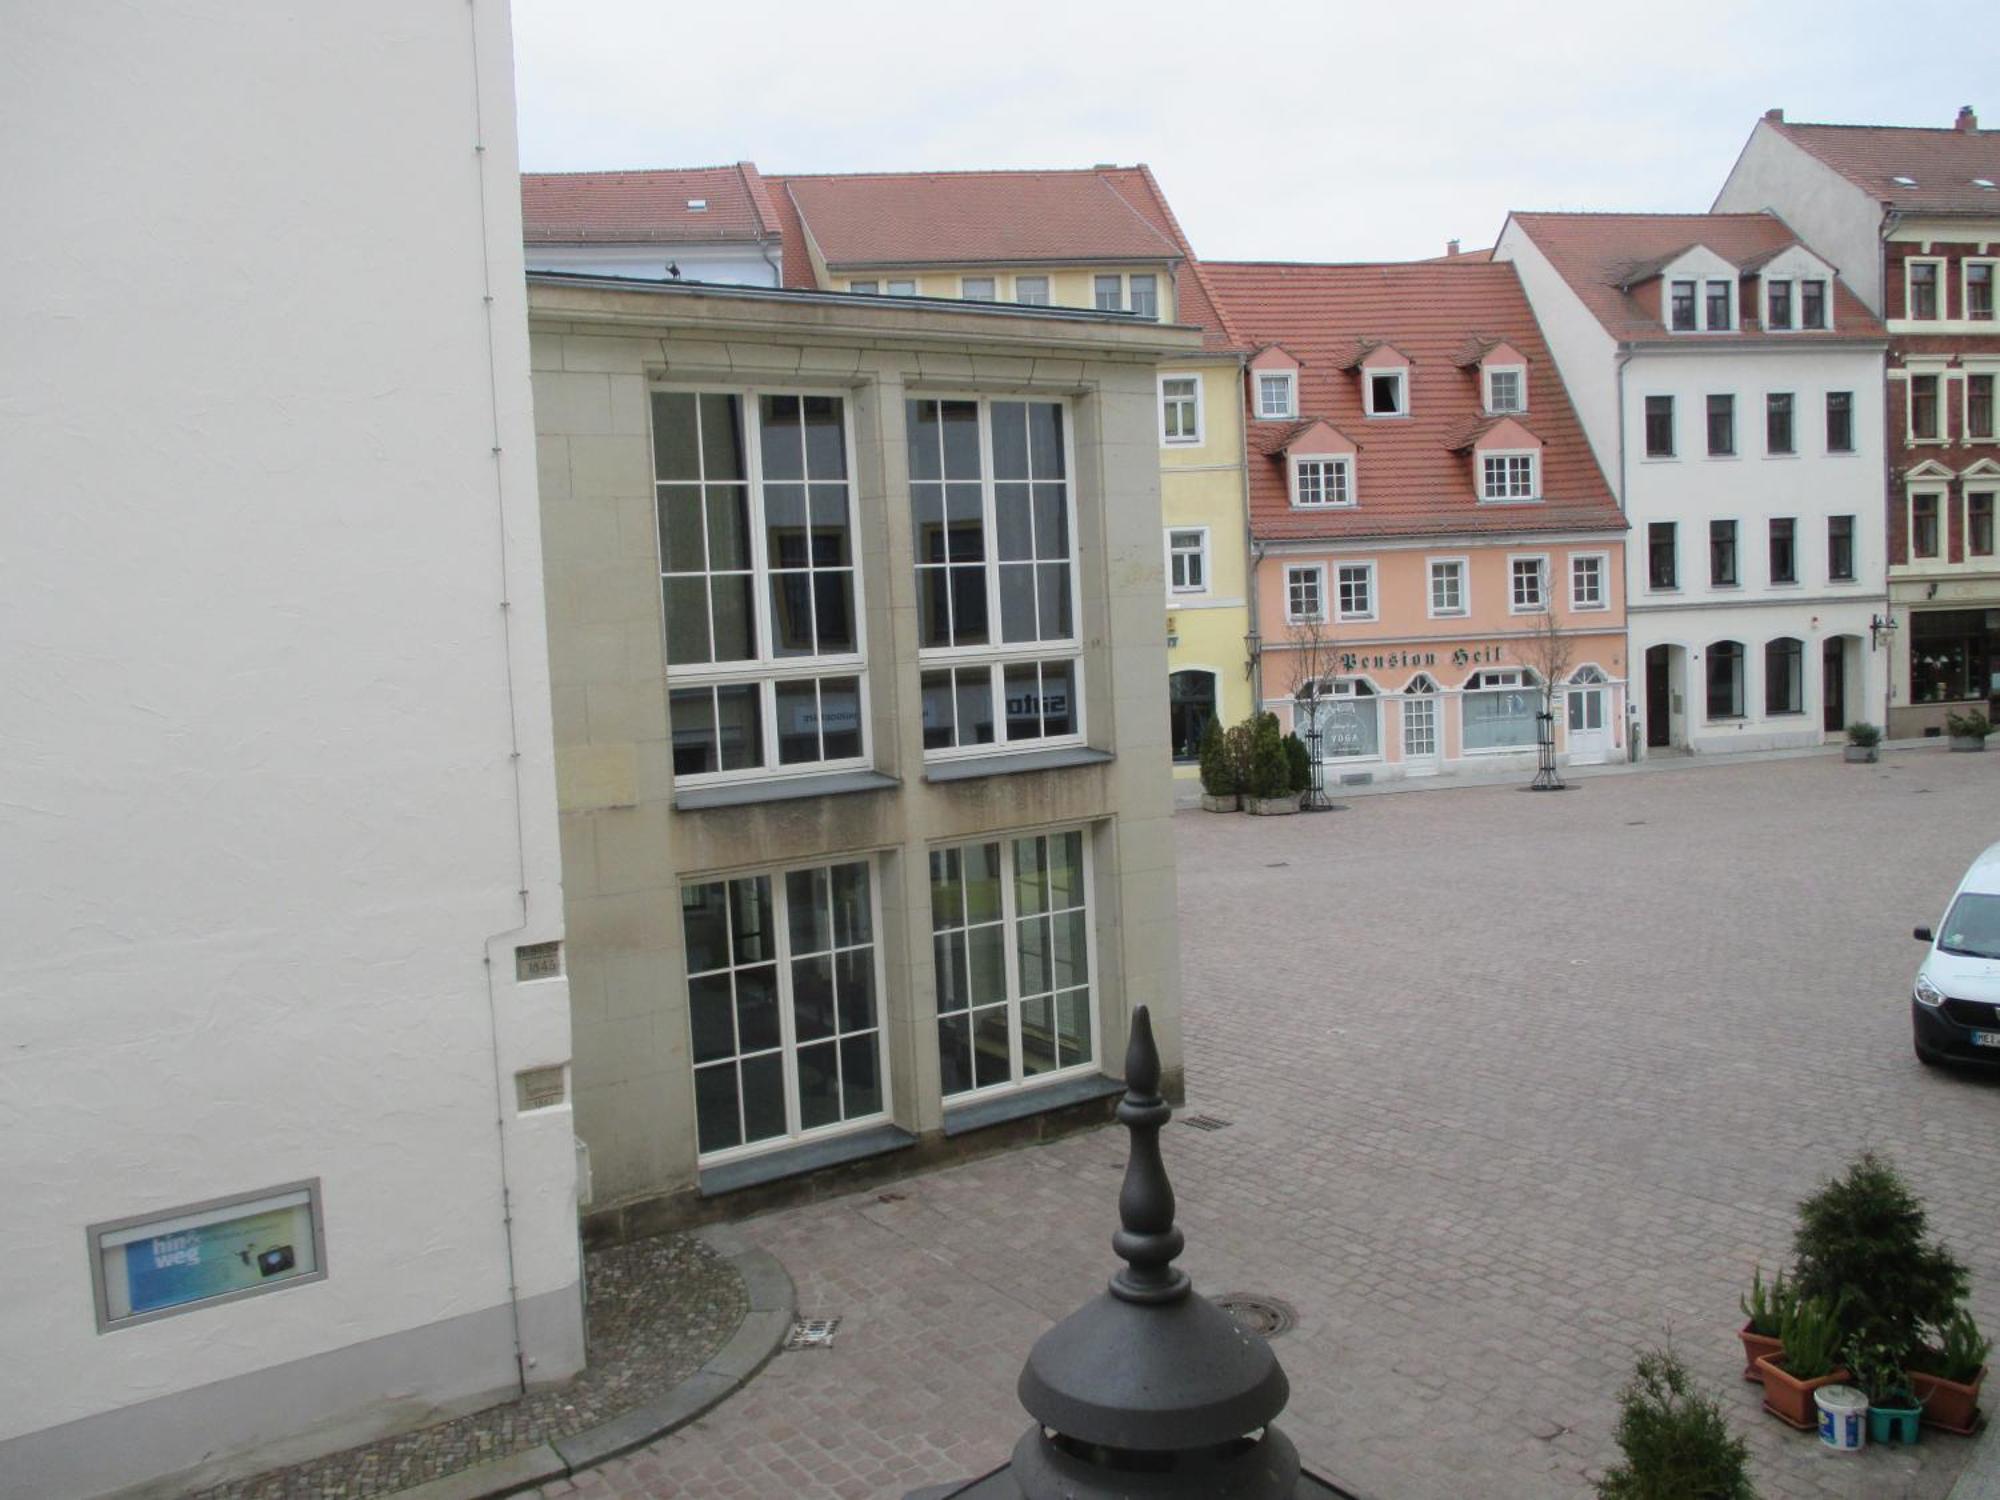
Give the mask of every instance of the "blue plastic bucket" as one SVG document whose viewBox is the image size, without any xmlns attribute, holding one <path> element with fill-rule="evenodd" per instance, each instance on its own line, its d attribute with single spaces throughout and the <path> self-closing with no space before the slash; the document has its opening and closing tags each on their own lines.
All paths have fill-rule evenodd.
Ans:
<svg viewBox="0 0 2000 1500">
<path fill-rule="evenodd" d="M 1858 1452 L 1866 1444 L 1868 1403 L 1866 1395 L 1854 1387 L 1834 1383 L 1814 1391 L 1814 1400 L 1817 1408 L 1820 1440 L 1824 1446 L 1838 1452 Z"/>
</svg>

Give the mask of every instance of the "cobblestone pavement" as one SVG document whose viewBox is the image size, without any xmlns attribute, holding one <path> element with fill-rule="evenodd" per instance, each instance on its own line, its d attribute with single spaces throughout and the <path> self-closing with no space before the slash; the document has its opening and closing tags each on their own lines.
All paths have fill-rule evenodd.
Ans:
<svg viewBox="0 0 2000 1500">
<path fill-rule="evenodd" d="M 1293 1386 L 1285 1426 L 1311 1465 L 1380 1500 L 1581 1500 L 1614 1453 L 1615 1394 L 1637 1346 L 1669 1337 L 1748 1434 L 1764 1496 L 1931 1500 L 1948 1492 L 1971 1445 L 1932 1434 L 1918 1448 L 1836 1457 L 1757 1412 L 1757 1388 L 1740 1381 L 1736 1297 L 1754 1265 L 1786 1255 L 1796 1201 L 1864 1146 L 1889 1152 L 1931 1203 L 1934 1225 L 1973 1268 L 1975 1312 L 2000 1327 L 2000 1084 L 1927 1073 L 1911 1058 L 1905 997 L 1919 952 L 1909 928 L 1932 921 L 1971 855 L 2000 834 L 2000 757 L 1923 751 L 1855 767 L 1825 757 L 1605 779 L 1558 797 L 1491 788 L 1358 800 L 1343 814 L 1263 820 L 1184 813 L 1178 819 L 1189 1109 L 1232 1122 L 1214 1133 L 1173 1124 L 1164 1137 L 1190 1247 L 1183 1261 L 1205 1293 L 1266 1292 L 1298 1309 L 1299 1326 L 1276 1341 Z M 745 1227 L 794 1274 L 802 1313 L 844 1318 L 832 1349 L 787 1354 L 712 1414 L 632 1456 L 543 1492 L 595 1496 L 885 1497 L 997 1464 L 1025 1425 L 1013 1383 L 1032 1339 L 1103 1284 L 1123 1132 L 1102 1130 L 757 1220 Z"/>
<path fill-rule="evenodd" d="M 569 1384 L 436 1425 L 204 1491 L 194 1500 L 357 1500 L 382 1495 L 583 1431 L 671 1388 L 701 1366 L 734 1332 L 750 1306 L 741 1278 L 725 1258 L 689 1235 L 676 1235 L 594 1252 L 587 1257 L 591 1367 Z"/>
</svg>

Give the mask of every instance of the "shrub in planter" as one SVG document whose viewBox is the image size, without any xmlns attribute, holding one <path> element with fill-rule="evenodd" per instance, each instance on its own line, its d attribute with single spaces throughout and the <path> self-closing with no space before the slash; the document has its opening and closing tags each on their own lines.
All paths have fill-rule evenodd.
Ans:
<svg viewBox="0 0 2000 1500">
<path fill-rule="evenodd" d="M 1781 1327 L 1782 1353 L 1760 1357 L 1757 1363 L 1764 1376 L 1764 1409 L 1799 1430 L 1811 1430 L 1818 1424 L 1812 1395 L 1818 1388 L 1845 1380 L 1850 1372 L 1835 1362 L 1844 1341 L 1840 1300 L 1801 1297 L 1790 1309 Z"/>
<path fill-rule="evenodd" d="M 1256 716 L 1251 724 L 1249 767 L 1245 788 L 1251 813 L 1270 814 L 1297 811 L 1297 798 L 1291 791 L 1291 768 L 1276 714 L 1264 713 Z"/>
<path fill-rule="evenodd" d="M 1907 1358 L 1913 1393 L 1923 1408 L 1923 1422 L 1947 1431 L 1969 1435 L 1978 1421 L 1978 1397 L 1992 1343 L 1981 1335 L 1970 1313 L 1960 1310 L 1946 1323 L 1932 1331 Z"/>
<path fill-rule="evenodd" d="M 1640 1355 L 1632 1378 L 1622 1390 L 1616 1436 L 1623 1458 L 1596 1482 L 1598 1500 L 1756 1500 L 1756 1491 L 1747 1473 L 1747 1448 L 1742 1438 L 1732 1433 L 1718 1401 L 1697 1389 L 1687 1371 L 1671 1351 L 1654 1350 Z"/>
<path fill-rule="evenodd" d="M 1885 1346 L 1901 1358 L 1916 1347 L 1922 1327 L 1948 1324 L 1968 1290 L 1969 1273 L 1941 1242 L 1926 1238 L 1927 1214 L 1921 1202 L 1893 1166 L 1869 1152 L 1800 1205 L 1794 1278 L 1799 1296 L 1837 1303 L 1843 1345 L 1856 1340 Z"/>
<path fill-rule="evenodd" d="M 1883 733 L 1878 727 L 1866 722 L 1857 722 L 1847 726 L 1846 733 L 1847 743 L 1844 753 L 1844 759 L 1851 763 L 1873 763 L 1877 758 L 1877 749 Z"/>
<path fill-rule="evenodd" d="M 1296 733 L 1287 733 L 1282 742 L 1287 759 L 1290 776 L 1289 791 L 1301 794 L 1311 789 L 1311 759 L 1309 749 Z"/>
<path fill-rule="evenodd" d="M 1761 1383 L 1762 1373 L 1756 1363 L 1760 1357 L 1782 1351 L 1781 1331 L 1796 1299 L 1793 1289 L 1787 1282 L 1784 1268 L 1779 1269 L 1768 1287 L 1762 1282 L 1760 1266 L 1753 1270 L 1753 1281 L 1749 1292 L 1738 1299 L 1746 1320 L 1739 1332 L 1745 1355 L 1744 1379 Z"/>
<path fill-rule="evenodd" d="M 1210 811 L 1234 811 L 1239 805 L 1240 785 L 1229 752 L 1225 732 L 1219 722 L 1211 718 L 1201 734 L 1198 748 L 1201 786 L 1203 791 L 1203 806 Z"/>
<path fill-rule="evenodd" d="M 1879 1443 L 1916 1443 L 1922 1410 L 1897 1351 L 1879 1343 L 1862 1343 L 1851 1348 L 1848 1357 L 1853 1382 L 1863 1391 L 1869 1401 L 1869 1440 Z"/>
<path fill-rule="evenodd" d="M 1976 711 L 1966 715 L 1947 714 L 1947 729 L 1953 750 L 1984 750 L 1986 740 L 1994 731 L 1994 727 L 1984 713 Z"/>
</svg>

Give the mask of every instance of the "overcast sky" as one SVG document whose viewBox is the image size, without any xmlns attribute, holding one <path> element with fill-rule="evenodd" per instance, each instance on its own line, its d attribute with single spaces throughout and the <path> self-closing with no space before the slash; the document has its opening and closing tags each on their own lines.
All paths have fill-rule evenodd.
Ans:
<svg viewBox="0 0 2000 1500">
<path fill-rule="evenodd" d="M 2000 127 L 2000 41 L 1987 4 L 1785 3 L 1465 5 L 1409 0 L 1364 5 L 1251 0 L 1125 5 L 1011 0 L 1006 4 L 663 4 L 658 0 L 513 0 L 523 169 L 544 171 L 752 162 L 769 173 L 1150 163 L 1199 255 L 1211 259 L 1386 260 L 1440 254 L 1453 236 L 1470 248 L 1491 244 L 1509 208 L 1698 211 L 1708 208 L 1758 115 L 1777 105 L 1793 120 L 1946 126 L 1965 102 Z"/>
</svg>

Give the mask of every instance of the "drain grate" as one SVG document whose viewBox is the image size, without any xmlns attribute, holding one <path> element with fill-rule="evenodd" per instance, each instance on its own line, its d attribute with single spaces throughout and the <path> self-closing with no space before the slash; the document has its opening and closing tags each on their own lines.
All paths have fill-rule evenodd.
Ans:
<svg viewBox="0 0 2000 1500">
<path fill-rule="evenodd" d="M 1232 1122 L 1213 1116 L 1202 1114 L 1183 1116 L 1182 1122 L 1191 1128 L 1208 1132 L 1218 1131 L 1229 1127 Z"/>
<path fill-rule="evenodd" d="M 783 1347 L 788 1351 L 830 1347 L 841 1321 L 840 1317 L 828 1318 L 802 1318 L 796 1318 Z"/>
<path fill-rule="evenodd" d="M 1226 1312 L 1246 1330 L 1267 1339 L 1281 1335 L 1297 1325 L 1297 1314 L 1287 1303 L 1262 1294 L 1232 1293 L 1213 1298 L 1215 1304 Z"/>
</svg>

